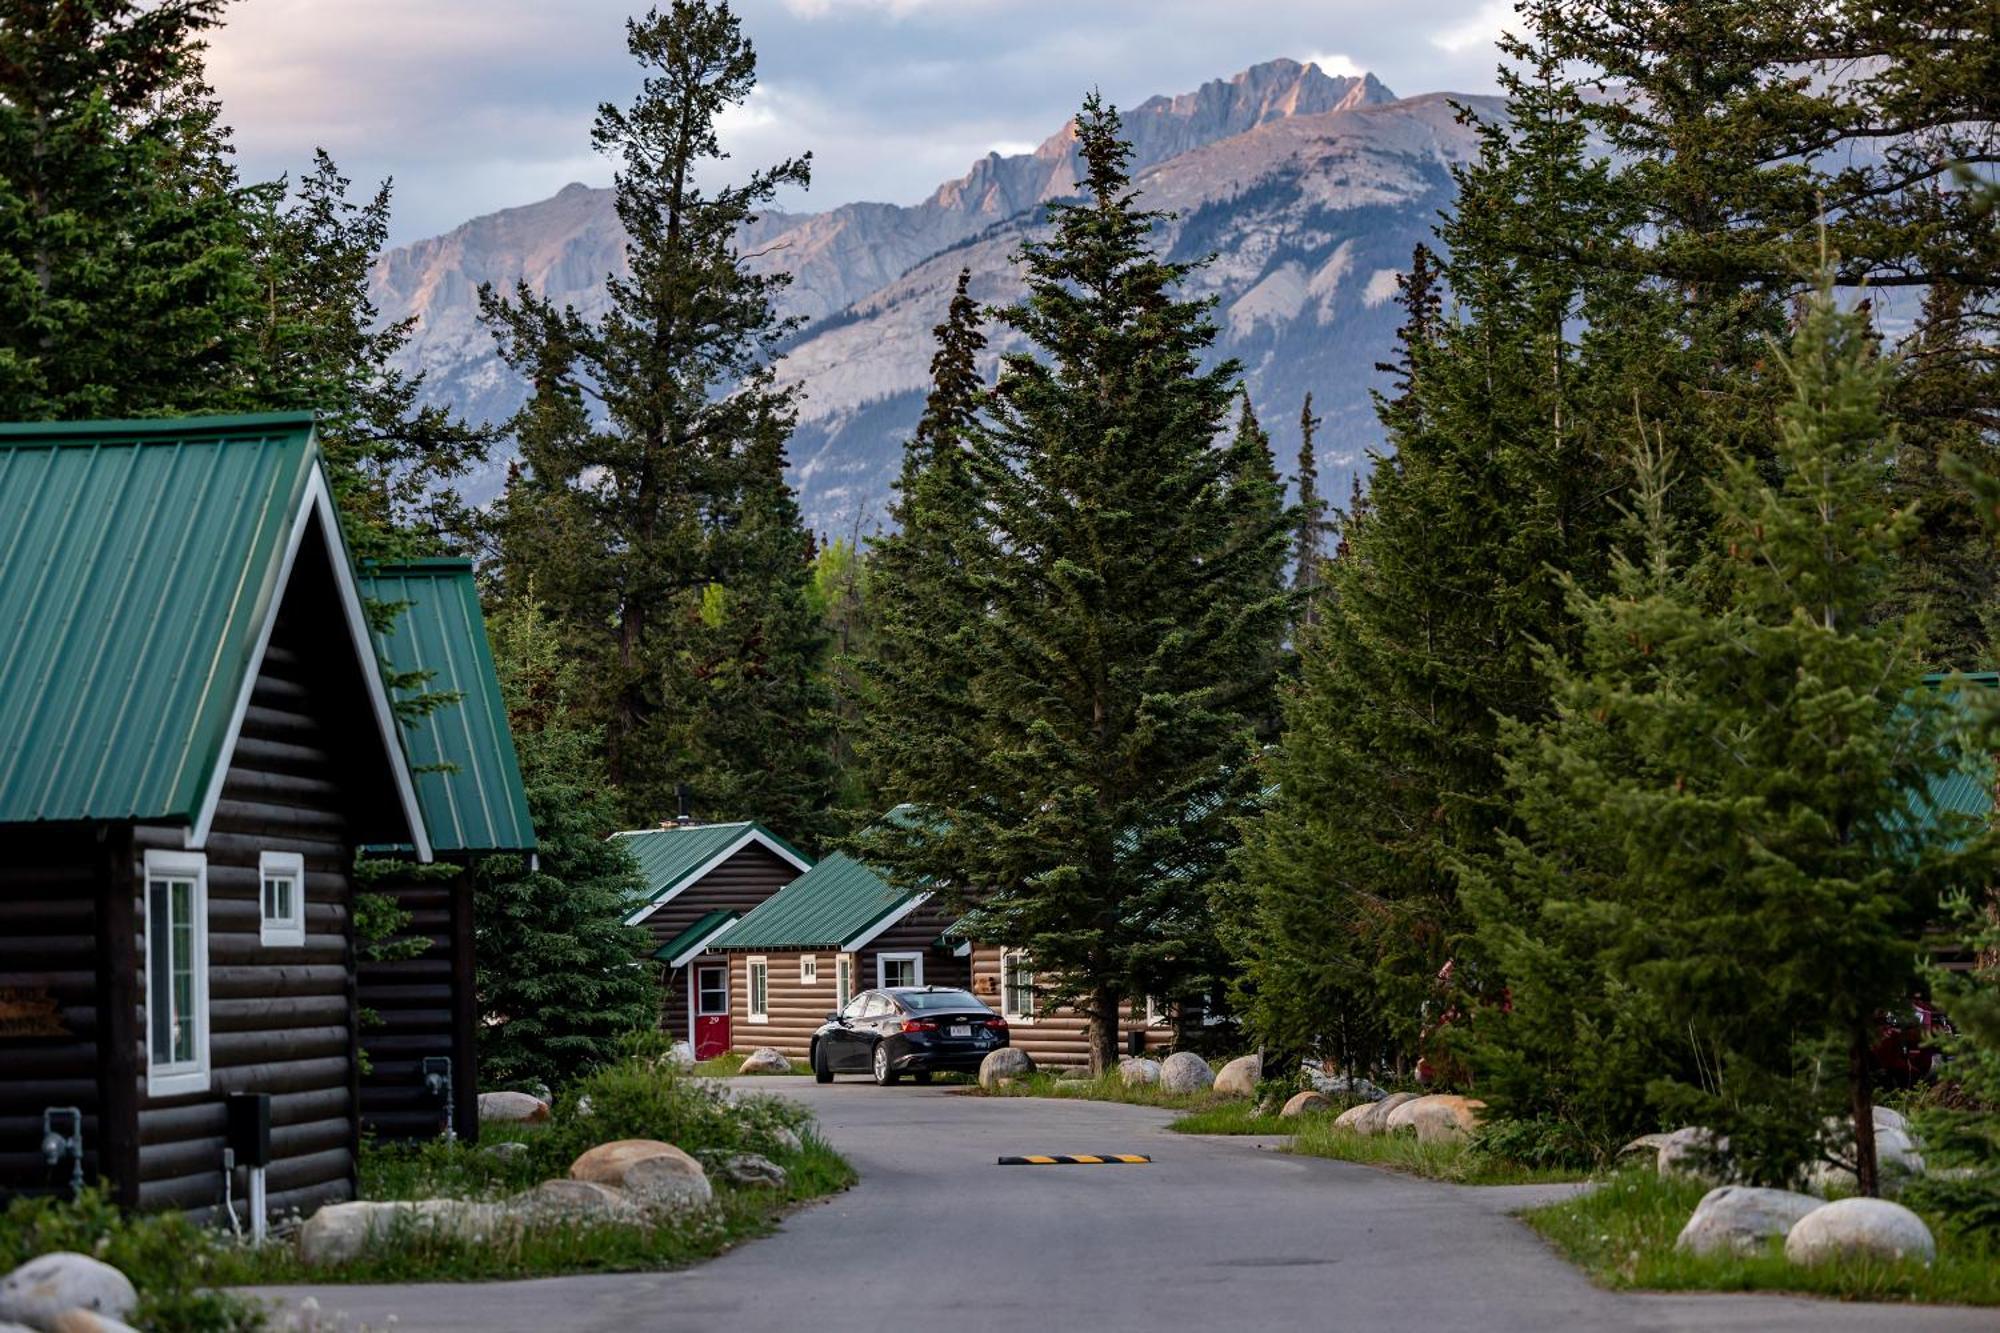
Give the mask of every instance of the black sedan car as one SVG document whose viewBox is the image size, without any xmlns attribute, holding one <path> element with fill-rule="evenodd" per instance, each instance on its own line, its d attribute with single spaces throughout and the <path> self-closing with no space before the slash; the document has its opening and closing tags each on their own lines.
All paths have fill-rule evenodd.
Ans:
<svg viewBox="0 0 2000 1333">
<path fill-rule="evenodd" d="M 987 1053 L 1009 1044 L 1008 1023 L 965 989 L 941 987 L 907 987 L 863 991 L 818 1029 L 811 1042 L 810 1060 L 817 1082 L 829 1083 L 836 1073 L 868 1073 L 882 1086 L 894 1085 L 905 1072 L 924 1084 L 938 1071 L 976 1072 Z"/>
</svg>

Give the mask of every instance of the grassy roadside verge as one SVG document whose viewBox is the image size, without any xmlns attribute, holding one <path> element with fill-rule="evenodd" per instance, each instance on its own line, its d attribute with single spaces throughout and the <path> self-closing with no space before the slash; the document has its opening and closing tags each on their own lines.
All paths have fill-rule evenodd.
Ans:
<svg viewBox="0 0 2000 1333">
<path fill-rule="evenodd" d="M 1166 1092 L 1156 1085 L 1127 1085 L 1116 1071 L 1090 1078 L 1064 1077 L 1044 1071 L 993 1089 L 970 1088 L 971 1095 L 999 1097 L 1048 1097 L 1112 1102 L 1156 1107 L 1185 1113 L 1169 1127 L 1177 1132 L 1200 1134 L 1287 1134 L 1298 1122 L 1256 1112 L 1259 1100 L 1221 1095 L 1209 1090 L 1186 1094 Z"/>
<path fill-rule="evenodd" d="M 803 1060 L 792 1059 L 789 1068 L 783 1072 L 769 1071 L 753 1071 L 748 1075 L 743 1075 L 741 1067 L 747 1058 L 743 1053 L 729 1052 L 722 1055 L 700 1062 L 694 1066 L 692 1072 L 698 1076 L 711 1078 L 748 1077 L 771 1077 L 778 1078 L 811 1075 L 811 1070 Z"/>
<path fill-rule="evenodd" d="M 1532 1166 L 1483 1149 L 1477 1140 L 1421 1142 L 1410 1132 L 1366 1136 L 1333 1125 L 1331 1116 L 1308 1118 L 1300 1127 L 1289 1148 L 1290 1152 L 1383 1168 L 1443 1182 L 1468 1185 L 1506 1185 L 1568 1183 L 1584 1179 L 1587 1173 L 1568 1167 Z"/>
<path fill-rule="evenodd" d="M 1919 1263 L 1850 1262 L 1813 1268 L 1794 1267 L 1783 1258 L 1781 1242 L 1757 1257 L 1693 1256 L 1676 1251 L 1674 1241 L 1708 1187 L 1699 1182 L 1627 1170 L 1577 1198 L 1525 1211 L 1523 1220 L 1599 1284 L 1610 1288 L 1688 1291 L 1778 1291 L 1854 1300 L 2000 1305 L 2000 1251 L 1954 1235 L 1935 1217 L 1925 1217 L 1938 1242 L 1938 1260 L 1928 1268 Z"/>
</svg>

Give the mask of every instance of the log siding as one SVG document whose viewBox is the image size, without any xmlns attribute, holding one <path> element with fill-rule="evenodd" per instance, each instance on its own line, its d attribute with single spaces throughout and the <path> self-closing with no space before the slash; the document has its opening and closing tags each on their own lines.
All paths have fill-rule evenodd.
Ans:
<svg viewBox="0 0 2000 1333">
<path fill-rule="evenodd" d="M 363 1019 L 360 1040 L 368 1065 L 361 1078 L 361 1110 L 364 1129 L 386 1139 L 435 1138 L 443 1130 L 443 1102 L 423 1088 L 422 1062 L 426 1057 L 443 1056 L 452 1059 L 453 1132 L 462 1140 L 476 1141 L 478 1134 L 476 1072 L 471 877 L 469 864 L 396 874 L 363 890 L 384 894 L 411 917 L 401 936 L 424 941 L 425 948 L 414 957 L 358 963 L 357 993 Z"/>
<path fill-rule="evenodd" d="M 1051 1068 L 1088 1067 L 1091 1058 L 1088 1018 L 1070 1008 L 1049 1008 L 1038 998 L 1036 1015 L 1030 1020 L 1009 1017 L 1011 1045 L 1028 1053 L 1038 1066 Z M 972 991 L 991 1007 L 1002 1012 L 1001 973 L 1001 947 L 980 943 L 972 953 Z M 1148 1024 L 1145 1009 L 1128 1003 L 1122 1007 L 1120 1051 L 1124 1051 L 1124 1035 L 1143 1029 L 1147 1051 L 1156 1054 L 1174 1046 L 1174 1033 L 1170 1023 Z"/>
<path fill-rule="evenodd" d="M 670 941 L 706 913 L 724 908 L 746 914 L 799 876 L 800 870 L 762 845 L 752 841 L 694 883 L 688 884 L 641 924 L 650 932 L 655 950 Z M 680 1040 L 692 1040 L 689 989 L 691 966 L 679 969 L 663 968 L 662 1030 Z"/>
</svg>

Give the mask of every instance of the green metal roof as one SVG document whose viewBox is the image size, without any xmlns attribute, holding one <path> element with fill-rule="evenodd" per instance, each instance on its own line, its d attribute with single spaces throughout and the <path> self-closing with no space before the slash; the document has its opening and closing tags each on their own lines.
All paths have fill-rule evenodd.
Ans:
<svg viewBox="0 0 2000 1333">
<path fill-rule="evenodd" d="M 696 947 L 721 926 L 738 918 L 740 914 L 730 909 L 716 909 L 704 914 L 653 953 L 652 958 L 671 964 L 684 953 Z"/>
<path fill-rule="evenodd" d="M 713 949 L 755 949 L 842 948 L 913 903 L 922 891 L 899 891 L 865 865 L 842 853 L 834 853 L 755 908 L 710 944 Z"/>
<path fill-rule="evenodd" d="M 432 559 L 403 564 L 365 567 L 359 580 L 363 596 L 380 603 L 405 604 L 390 630 L 373 634 L 377 650 L 393 673 L 429 673 L 420 685 L 396 692 L 403 697 L 429 692 L 456 692 L 462 697 L 402 726 L 402 735 L 414 772 L 417 797 L 435 851 L 533 850 L 537 843 L 469 559 Z"/>
<path fill-rule="evenodd" d="M 222 752 L 242 686 L 281 583 L 283 558 L 318 458 L 309 414 L 0 426 L 0 822 L 196 818 Z"/>
<path fill-rule="evenodd" d="M 760 825 L 748 820 L 729 823 L 676 825 L 665 828 L 614 833 L 632 855 L 646 884 L 646 899 L 655 905 L 679 890 L 697 873 L 747 837 L 763 839 L 802 869 L 811 865 L 810 859 Z"/>
<path fill-rule="evenodd" d="M 1974 821 L 1991 819 L 1994 809 L 1995 766 L 1991 756 L 1977 754 L 1964 756 L 1964 762 L 1931 782 L 1922 797 L 1913 802 L 1913 832 L 1919 836 L 1934 836 L 1947 821 L 1956 826 L 1954 834 L 1965 826 L 1959 817 L 1968 817 Z M 1972 686 L 1991 690 L 2000 684 L 2000 672 L 1964 673 L 1957 678 Z M 1925 676 L 1925 686 L 1939 690 L 1954 678 L 1948 673 Z M 1954 694 L 1950 702 L 1966 711 L 1970 722 L 1971 709 Z M 1962 842 L 1962 836 L 1952 836 L 1950 843 Z"/>
</svg>

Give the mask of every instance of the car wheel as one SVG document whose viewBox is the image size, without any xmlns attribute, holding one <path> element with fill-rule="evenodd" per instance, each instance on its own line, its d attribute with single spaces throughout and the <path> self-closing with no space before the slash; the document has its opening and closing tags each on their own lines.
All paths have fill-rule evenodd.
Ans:
<svg viewBox="0 0 2000 1333">
<path fill-rule="evenodd" d="M 827 1054 L 823 1043 L 815 1042 L 812 1047 L 811 1062 L 816 1083 L 829 1085 L 833 1080 L 833 1073 L 827 1062 Z"/>
<path fill-rule="evenodd" d="M 899 1081 L 900 1075 L 892 1066 L 886 1042 L 878 1042 L 874 1048 L 872 1060 L 874 1081 L 881 1086 L 893 1086 Z"/>
<path fill-rule="evenodd" d="M 932 1071 L 926 1070 L 923 1070 L 914 1072 L 913 1077 L 914 1082 L 920 1085 L 928 1085 L 932 1083 Z"/>
</svg>

